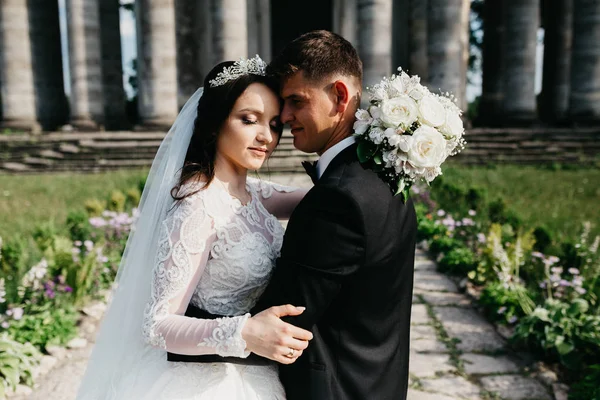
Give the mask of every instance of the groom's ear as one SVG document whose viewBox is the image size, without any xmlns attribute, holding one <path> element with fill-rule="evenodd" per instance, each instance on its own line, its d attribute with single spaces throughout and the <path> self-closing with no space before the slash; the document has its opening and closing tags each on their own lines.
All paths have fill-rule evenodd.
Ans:
<svg viewBox="0 0 600 400">
<path fill-rule="evenodd" d="M 348 106 L 350 101 L 350 93 L 349 88 L 346 83 L 341 80 L 336 80 L 333 84 L 332 88 L 336 103 L 336 111 L 340 113 L 344 113 Z"/>
</svg>

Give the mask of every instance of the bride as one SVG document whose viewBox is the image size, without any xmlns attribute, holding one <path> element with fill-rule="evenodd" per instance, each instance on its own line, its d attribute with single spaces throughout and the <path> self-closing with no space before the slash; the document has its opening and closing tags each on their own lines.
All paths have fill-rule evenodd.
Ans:
<svg viewBox="0 0 600 400">
<path fill-rule="evenodd" d="M 281 104 L 275 83 L 265 76 L 265 63 L 257 56 L 252 59 L 220 63 L 207 75 L 203 86 L 187 102 L 160 147 L 149 174 L 140 205 L 140 215 L 126 246 L 110 305 L 103 322 L 77 399 L 285 399 L 285 394 L 278 377 L 277 362 L 289 364 L 298 358 L 312 337 L 311 333 L 278 320 L 278 328 L 269 330 L 264 323 L 285 315 L 299 315 L 304 309 L 286 305 L 271 308 L 252 317 L 248 313 L 266 286 L 282 244 L 283 228 L 276 218 L 287 218 L 304 195 L 304 190 L 289 188 L 247 177 L 247 171 L 258 169 L 277 145 L 282 131 L 279 115 Z M 200 318 L 184 315 L 189 304 L 203 310 Z M 197 357 L 221 362 L 179 362 L 189 357 Z"/>
</svg>

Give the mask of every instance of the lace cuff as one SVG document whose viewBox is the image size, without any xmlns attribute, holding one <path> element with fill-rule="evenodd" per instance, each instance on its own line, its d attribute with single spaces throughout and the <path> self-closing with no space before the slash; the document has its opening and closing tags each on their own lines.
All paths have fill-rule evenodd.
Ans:
<svg viewBox="0 0 600 400">
<path fill-rule="evenodd" d="M 203 340 L 198 346 L 205 346 L 215 348 L 215 353 L 223 357 L 236 357 L 245 358 L 249 356 L 250 352 L 246 350 L 246 343 L 241 334 L 243 327 L 250 315 L 248 313 L 242 316 L 222 318 L 216 319 L 217 323 L 217 327 L 212 331 L 211 335 Z"/>
<path fill-rule="evenodd" d="M 267 199 L 271 198 L 274 192 L 286 193 L 290 193 L 295 192 L 298 188 L 287 186 L 281 185 L 273 182 L 255 179 L 251 179 L 247 179 L 251 181 L 255 184 L 258 191 L 263 199 Z"/>
</svg>

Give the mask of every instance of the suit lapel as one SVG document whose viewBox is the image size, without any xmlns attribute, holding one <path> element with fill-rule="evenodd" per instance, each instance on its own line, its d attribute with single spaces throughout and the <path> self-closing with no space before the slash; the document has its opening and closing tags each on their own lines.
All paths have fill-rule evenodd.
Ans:
<svg viewBox="0 0 600 400">
<path fill-rule="evenodd" d="M 316 183 L 323 181 L 325 178 L 334 176 L 341 171 L 340 167 L 347 164 L 359 161 L 356 153 L 357 143 L 353 143 L 335 156 L 327 167 L 320 179 Z"/>
</svg>

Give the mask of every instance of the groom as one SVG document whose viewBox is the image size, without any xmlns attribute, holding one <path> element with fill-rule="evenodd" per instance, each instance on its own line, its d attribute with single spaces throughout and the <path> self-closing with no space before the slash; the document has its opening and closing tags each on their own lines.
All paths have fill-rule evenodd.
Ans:
<svg viewBox="0 0 600 400">
<path fill-rule="evenodd" d="M 362 64 L 353 46 L 339 35 L 326 31 L 314 31 L 305 34 L 288 44 L 282 52 L 269 66 L 267 72 L 279 78 L 284 105 L 281 116 L 283 122 L 290 125 L 295 147 L 304 152 L 320 154 L 316 167 L 307 167 L 315 185 L 296 208 L 288 223 L 281 254 L 270 283 L 252 314 L 274 305 L 287 304 L 307 307 L 301 315 L 283 318 L 286 322 L 311 331 L 315 337 L 294 364 L 280 366 L 280 376 L 289 400 L 388 399 L 406 399 L 408 379 L 410 315 L 411 311 L 416 230 L 416 217 L 411 199 L 403 203 L 376 174 L 359 163 L 353 132 L 354 116 L 359 106 L 362 86 Z"/>
</svg>

